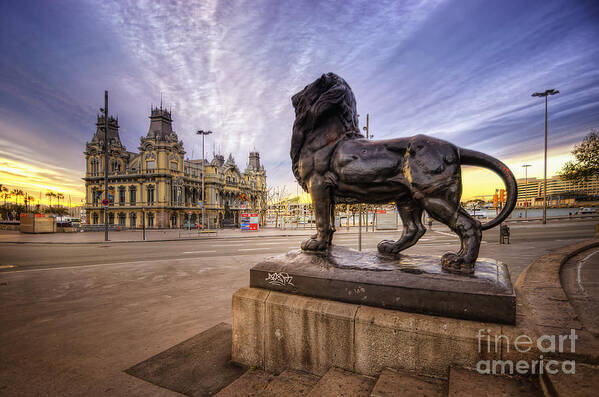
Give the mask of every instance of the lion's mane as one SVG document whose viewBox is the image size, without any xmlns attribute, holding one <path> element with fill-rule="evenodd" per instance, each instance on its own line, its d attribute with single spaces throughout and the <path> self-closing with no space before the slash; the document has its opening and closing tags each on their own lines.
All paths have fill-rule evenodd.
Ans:
<svg viewBox="0 0 599 397">
<path fill-rule="evenodd" d="M 299 184 L 306 190 L 306 186 L 299 173 L 298 166 L 301 150 L 309 134 L 320 126 L 321 122 L 328 120 L 331 114 L 337 114 L 340 122 L 339 133 L 340 137 L 344 135 L 351 138 L 362 137 L 359 130 L 355 98 L 351 89 L 345 80 L 333 73 L 326 73 L 292 97 L 292 103 L 295 109 L 296 116 L 293 126 L 290 155 L 292 160 L 292 170 Z"/>
</svg>

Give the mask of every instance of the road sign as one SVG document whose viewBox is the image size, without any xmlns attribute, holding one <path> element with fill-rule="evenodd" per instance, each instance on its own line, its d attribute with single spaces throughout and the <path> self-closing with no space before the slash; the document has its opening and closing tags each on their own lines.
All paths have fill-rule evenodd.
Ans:
<svg viewBox="0 0 599 397">
<path fill-rule="evenodd" d="M 110 200 L 108 199 L 104 199 L 103 198 L 102 203 L 104 206 L 108 206 L 110 202 Z"/>
</svg>

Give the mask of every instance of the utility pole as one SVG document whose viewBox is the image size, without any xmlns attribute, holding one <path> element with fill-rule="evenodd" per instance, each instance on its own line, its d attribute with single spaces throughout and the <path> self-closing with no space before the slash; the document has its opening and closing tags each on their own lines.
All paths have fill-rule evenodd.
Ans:
<svg viewBox="0 0 599 397">
<path fill-rule="evenodd" d="M 201 223 L 202 227 L 202 230 L 204 230 L 205 222 L 205 205 L 206 207 L 205 198 L 205 180 L 204 147 L 204 137 L 207 135 L 212 134 L 212 131 L 208 131 L 198 130 L 197 133 L 198 135 L 202 135 L 202 186 L 201 191 L 202 189 L 202 219 Z"/>
<path fill-rule="evenodd" d="M 109 91 L 105 90 L 105 102 L 103 111 L 104 113 L 104 147 L 105 151 L 104 162 L 104 198 L 108 201 L 108 169 L 109 153 L 108 130 L 108 92 Z M 105 241 L 108 241 L 108 205 L 104 205 L 104 210 L 105 237 Z"/>
<path fill-rule="evenodd" d="M 525 168 L 525 186 L 528 191 L 527 182 L 527 168 L 531 166 L 530 164 L 526 164 L 521 166 Z M 527 219 L 527 215 L 528 199 L 525 199 L 525 203 L 524 201 L 525 207 L 525 219 Z"/>
<path fill-rule="evenodd" d="M 530 96 L 537 97 L 545 97 L 545 125 L 544 148 L 544 188 L 543 211 L 543 218 L 542 223 L 546 225 L 547 209 L 547 159 L 548 137 L 548 96 L 553 95 L 559 94 L 559 90 L 551 89 L 541 92 L 535 92 Z"/>
</svg>

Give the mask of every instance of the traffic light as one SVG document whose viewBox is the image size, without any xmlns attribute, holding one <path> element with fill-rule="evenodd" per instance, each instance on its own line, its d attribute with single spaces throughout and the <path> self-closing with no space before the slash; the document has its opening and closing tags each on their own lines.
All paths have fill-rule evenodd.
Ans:
<svg viewBox="0 0 599 397">
<path fill-rule="evenodd" d="M 499 203 L 498 199 L 498 195 L 496 194 L 494 194 L 493 197 L 493 207 L 498 207 L 498 203 Z"/>
<path fill-rule="evenodd" d="M 499 202 L 501 203 L 505 203 L 506 199 L 505 201 L 505 189 L 501 189 L 499 193 Z"/>
</svg>

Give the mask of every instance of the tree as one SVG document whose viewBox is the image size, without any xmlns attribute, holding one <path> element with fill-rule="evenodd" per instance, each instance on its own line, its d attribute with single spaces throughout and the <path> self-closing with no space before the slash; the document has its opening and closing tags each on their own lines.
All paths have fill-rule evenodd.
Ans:
<svg viewBox="0 0 599 397">
<path fill-rule="evenodd" d="M 3 184 L 0 188 L 0 198 L 1 196 L 4 200 L 4 205 L 6 208 L 6 202 L 11 196 L 11 194 L 8 188 L 4 185 Z"/>
<path fill-rule="evenodd" d="M 466 207 L 472 209 L 473 213 L 473 215 L 476 215 L 476 211 L 481 209 L 482 207 L 485 203 L 485 201 L 481 199 L 473 199 L 469 200 L 464 203 Z"/>
<path fill-rule="evenodd" d="M 28 210 L 29 212 L 29 206 L 35 199 L 34 197 L 26 193 L 25 192 L 24 200 L 27 212 Z"/>
<path fill-rule="evenodd" d="M 561 170 L 561 175 L 563 179 L 579 184 L 590 180 L 595 177 L 599 177 L 599 129 L 592 129 L 590 133 L 585 137 L 581 143 L 576 145 L 572 151 L 572 155 L 574 156 L 574 160 L 566 163 Z"/>
<path fill-rule="evenodd" d="M 56 193 L 52 192 L 48 192 L 44 195 L 49 198 L 49 205 L 51 208 L 52 204 L 52 198 L 56 197 L 57 196 Z"/>
<path fill-rule="evenodd" d="M 60 193 L 56 193 L 55 196 L 57 198 L 58 202 L 58 204 L 56 205 L 60 206 L 60 200 L 63 199 L 64 199 L 64 194 Z"/>
<path fill-rule="evenodd" d="M 18 198 L 25 195 L 24 191 L 20 189 L 16 189 L 16 188 L 12 190 L 11 195 L 15 196 L 15 204 L 18 205 Z"/>
</svg>

